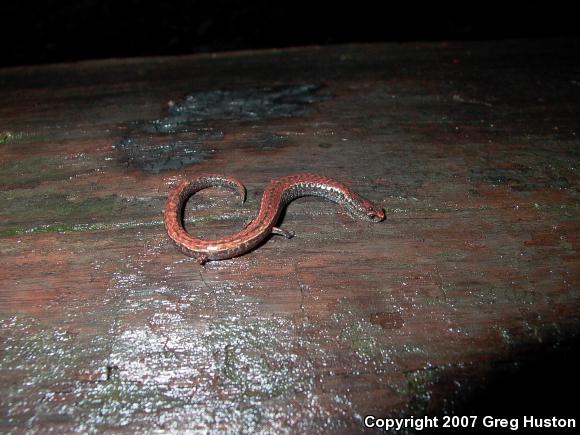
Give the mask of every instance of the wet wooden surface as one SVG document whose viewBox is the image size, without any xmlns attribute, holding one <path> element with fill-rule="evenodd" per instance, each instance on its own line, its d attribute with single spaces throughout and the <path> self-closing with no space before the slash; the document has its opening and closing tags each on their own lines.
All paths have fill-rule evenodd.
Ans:
<svg viewBox="0 0 580 435">
<path fill-rule="evenodd" d="M 281 50 L 155 59 L 119 60 L 0 70 L 0 341 L 0 430 L 18 432 L 219 430 L 257 432 L 357 432 L 365 415 L 428 415 L 454 411 L 466 391 L 490 378 L 498 367 L 516 367 L 530 354 L 576 337 L 579 327 L 579 184 L 580 42 L 575 39 L 525 42 L 377 45 Z M 201 171 L 231 174 L 247 184 L 250 200 L 242 208 L 228 193 L 213 189 L 199 193 L 188 204 L 187 229 L 206 238 L 237 232 L 256 213 L 262 190 L 272 178 L 306 170 L 336 178 L 387 209 L 387 221 L 377 224 L 356 221 L 329 202 L 305 198 L 290 204 L 281 226 L 298 234 L 291 240 L 274 237 L 249 255 L 200 267 L 171 246 L 162 224 L 164 201 L 175 182 Z"/>
</svg>

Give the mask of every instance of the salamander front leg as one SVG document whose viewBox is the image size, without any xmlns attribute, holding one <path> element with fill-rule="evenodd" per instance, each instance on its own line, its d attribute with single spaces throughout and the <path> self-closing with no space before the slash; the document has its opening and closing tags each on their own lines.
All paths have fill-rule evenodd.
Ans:
<svg viewBox="0 0 580 435">
<path fill-rule="evenodd" d="M 288 239 L 291 239 L 295 235 L 294 233 L 277 227 L 273 227 L 272 230 L 272 234 L 279 235 L 280 235 Z"/>
</svg>

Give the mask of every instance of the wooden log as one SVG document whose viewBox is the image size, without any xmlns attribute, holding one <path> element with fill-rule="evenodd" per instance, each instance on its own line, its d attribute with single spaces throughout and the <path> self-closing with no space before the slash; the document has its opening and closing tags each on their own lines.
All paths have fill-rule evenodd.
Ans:
<svg viewBox="0 0 580 435">
<path fill-rule="evenodd" d="M 345 46 L 90 62 L 0 70 L 0 321 L 0 430 L 31 432 L 197 430 L 328 433 L 362 431 L 364 416 L 429 416 L 461 409 L 469 392 L 553 346 L 563 347 L 577 336 L 579 325 L 579 166 L 580 40 L 563 40 Z M 354 220 L 333 204 L 315 199 L 299 199 L 289 206 L 281 225 L 297 234 L 292 240 L 275 237 L 245 256 L 200 266 L 174 249 L 165 232 L 161 218 L 168 192 L 178 181 L 205 171 L 237 176 L 249 188 L 248 202 L 241 208 L 230 194 L 214 189 L 198 193 L 188 202 L 186 229 L 202 237 L 219 237 L 239 231 L 257 212 L 263 189 L 271 179 L 305 170 L 338 179 L 385 208 L 387 220 L 379 225 Z M 537 400 L 547 407 L 553 396 Z"/>
</svg>

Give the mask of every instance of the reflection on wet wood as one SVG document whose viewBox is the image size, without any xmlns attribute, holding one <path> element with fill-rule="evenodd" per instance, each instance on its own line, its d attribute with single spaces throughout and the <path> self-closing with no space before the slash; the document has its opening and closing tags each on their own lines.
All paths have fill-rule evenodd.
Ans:
<svg viewBox="0 0 580 435">
<path fill-rule="evenodd" d="M 418 415 L 452 411 L 482 375 L 491 376 L 499 366 L 518 364 L 527 352 L 567 341 L 578 332 L 579 285 L 578 124 L 580 101 L 578 41 L 365 46 L 281 50 L 159 59 L 97 62 L 0 70 L 0 248 L 1 430 L 63 431 L 203 429 L 328 432 L 361 430 L 364 415 Z M 198 193 L 188 204 L 186 228 L 206 238 L 234 233 L 256 214 L 262 191 L 271 179 L 305 170 L 338 179 L 387 209 L 387 221 L 379 225 L 356 221 L 329 202 L 304 198 L 289 205 L 281 226 L 297 234 L 292 240 L 274 237 L 246 256 L 200 266 L 174 249 L 161 225 L 164 201 L 175 182 L 199 172 L 219 172 L 239 177 L 249 188 L 248 202 L 240 209 L 234 197 L 215 189 Z"/>
</svg>

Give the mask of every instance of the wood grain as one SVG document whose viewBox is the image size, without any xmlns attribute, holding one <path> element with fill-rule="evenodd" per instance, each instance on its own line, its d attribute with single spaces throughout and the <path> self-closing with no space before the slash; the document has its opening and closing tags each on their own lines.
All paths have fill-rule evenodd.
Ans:
<svg viewBox="0 0 580 435">
<path fill-rule="evenodd" d="M 0 317 L 0 431 L 30 432 L 196 430 L 335 433 L 361 431 L 364 415 L 431 415 L 455 410 L 473 385 L 481 385 L 502 367 L 514 367 L 533 354 L 575 338 L 579 329 L 579 180 L 580 44 L 578 39 L 512 42 L 370 45 L 260 51 L 184 57 L 102 61 L 0 70 Z M 250 191 L 246 205 L 240 208 L 235 197 L 215 189 L 199 193 L 188 204 L 186 227 L 193 233 L 207 238 L 236 233 L 257 213 L 261 193 L 271 179 L 306 170 L 340 180 L 387 210 L 387 220 L 379 225 L 352 220 L 344 211 L 320 200 L 303 199 L 289 205 L 281 226 L 296 233 L 294 239 L 273 238 L 246 256 L 200 266 L 174 249 L 162 225 L 163 206 L 172 185 L 199 172 L 223 173 L 242 179 Z"/>
</svg>

